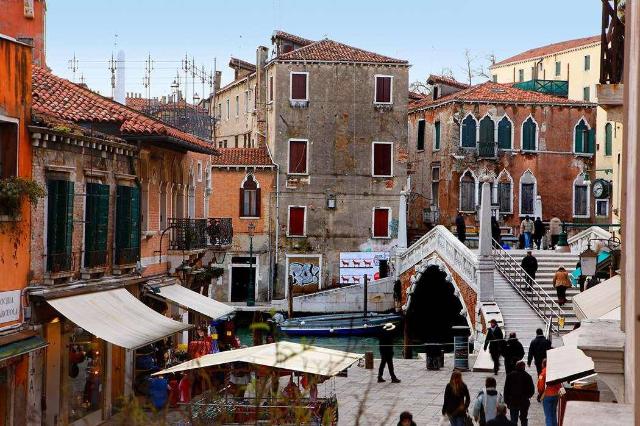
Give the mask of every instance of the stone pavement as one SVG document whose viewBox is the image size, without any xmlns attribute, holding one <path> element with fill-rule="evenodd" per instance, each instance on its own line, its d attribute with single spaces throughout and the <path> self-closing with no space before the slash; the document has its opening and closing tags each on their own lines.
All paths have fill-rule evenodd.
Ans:
<svg viewBox="0 0 640 426">
<path fill-rule="evenodd" d="M 354 364 L 348 371 L 348 377 L 337 377 L 335 385 L 339 404 L 339 426 L 370 425 L 396 425 L 401 411 L 409 411 L 414 415 L 414 420 L 418 426 L 439 426 L 445 387 L 449 380 L 452 370 L 452 356 L 445 357 L 445 367 L 438 371 L 426 370 L 425 360 L 416 359 L 410 360 L 394 359 L 395 374 L 403 381 L 399 384 L 392 384 L 385 370 L 385 383 L 377 383 L 377 369 L 380 361 L 375 359 L 374 370 L 367 370 Z M 463 379 L 468 386 L 472 402 L 484 385 L 485 378 L 493 373 L 468 372 L 463 374 Z M 531 426 L 544 425 L 544 417 L 542 407 L 533 397 L 528 420 Z M 506 374 L 502 369 L 497 377 L 498 389 L 502 393 Z M 528 370 L 536 384 L 537 378 L 535 368 L 533 364 Z M 473 357 L 469 365 L 473 365 Z"/>
</svg>

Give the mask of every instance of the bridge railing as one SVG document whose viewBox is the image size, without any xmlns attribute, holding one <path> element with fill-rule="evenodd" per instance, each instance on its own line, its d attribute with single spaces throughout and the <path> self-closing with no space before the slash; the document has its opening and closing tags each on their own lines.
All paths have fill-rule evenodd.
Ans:
<svg viewBox="0 0 640 426">
<path fill-rule="evenodd" d="M 561 332 L 566 315 L 564 311 L 537 281 L 529 275 L 515 259 L 494 240 L 494 246 L 492 250 L 493 257 L 496 268 L 508 282 L 532 308 L 545 323 L 550 323 L 551 330 L 557 333 Z"/>
<path fill-rule="evenodd" d="M 611 238 L 613 234 L 599 226 L 592 226 L 574 235 L 567 240 L 572 253 L 581 253 L 589 247 L 591 240 L 607 240 Z"/>
</svg>

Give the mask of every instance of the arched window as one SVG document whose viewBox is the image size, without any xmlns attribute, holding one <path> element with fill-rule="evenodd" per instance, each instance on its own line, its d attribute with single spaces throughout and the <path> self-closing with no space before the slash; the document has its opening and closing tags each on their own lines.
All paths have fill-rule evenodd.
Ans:
<svg viewBox="0 0 640 426">
<path fill-rule="evenodd" d="M 498 145 L 499 149 L 512 149 L 512 124 L 508 117 L 505 115 L 498 124 Z"/>
<path fill-rule="evenodd" d="M 460 179 L 460 186 L 459 191 L 460 201 L 460 211 L 471 212 L 475 211 L 476 205 L 476 181 L 474 176 L 470 171 L 466 170 L 463 174 Z"/>
<path fill-rule="evenodd" d="M 467 148 L 475 148 L 476 144 L 476 132 L 477 124 L 475 118 L 469 113 L 462 122 L 461 129 L 461 146 Z"/>
<path fill-rule="evenodd" d="M 580 218 L 590 218 L 590 199 L 589 192 L 590 186 L 589 182 L 584 180 L 584 176 L 581 172 L 573 182 L 573 217 Z"/>
<path fill-rule="evenodd" d="M 613 135 L 612 130 L 613 132 L 612 124 L 610 123 L 606 123 L 605 128 L 605 156 L 611 156 L 612 154 L 612 141 Z"/>
<path fill-rule="evenodd" d="M 537 194 L 537 182 L 535 177 L 531 171 L 527 169 L 520 179 L 520 216 L 533 215 L 535 210 L 535 202 Z"/>
<path fill-rule="evenodd" d="M 530 116 L 522 123 L 522 150 L 529 151 L 535 151 L 537 148 L 538 126 L 532 116 Z"/>
<path fill-rule="evenodd" d="M 480 157 L 495 157 L 495 124 L 493 120 L 487 115 L 480 121 L 479 144 L 479 151 Z"/>
<path fill-rule="evenodd" d="M 240 191 L 240 217 L 260 217 L 260 189 L 252 174 L 248 174 L 242 184 Z"/>
<path fill-rule="evenodd" d="M 504 213 L 509 214 L 513 212 L 513 181 L 511 176 L 507 170 L 503 168 L 503 170 L 498 176 L 496 180 L 497 186 L 497 201 L 499 208 L 500 213 Z"/>
<path fill-rule="evenodd" d="M 595 152 L 595 133 L 589 126 L 585 119 L 581 118 L 574 128 L 574 153 L 584 153 L 591 154 Z"/>
</svg>

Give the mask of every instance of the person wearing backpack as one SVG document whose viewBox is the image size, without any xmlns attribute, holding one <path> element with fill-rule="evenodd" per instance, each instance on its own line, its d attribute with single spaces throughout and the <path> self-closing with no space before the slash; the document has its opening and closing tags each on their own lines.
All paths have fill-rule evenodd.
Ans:
<svg viewBox="0 0 640 426">
<path fill-rule="evenodd" d="M 497 414 L 497 408 L 498 404 L 503 404 L 503 396 L 496 390 L 496 381 L 494 377 L 487 377 L 485 381 L 485 388 L 481 391 L 479 393 L 474 404 L 472 415 L 479 424 L 481 426 L 486 426 L 487 422 L 494 419 Z"/>
</svg>

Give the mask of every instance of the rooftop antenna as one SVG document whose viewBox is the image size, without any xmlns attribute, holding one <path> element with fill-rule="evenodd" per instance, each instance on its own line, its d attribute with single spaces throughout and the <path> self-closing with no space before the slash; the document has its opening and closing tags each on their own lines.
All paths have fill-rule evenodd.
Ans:
<svg viewBox="0 0 640 426">
<path fill-rule="evenodd" d="M 78 60 L 76 57 L 75 51 L 72 59 L 67 62 L 69 62 L 68 69 L 70 69 L 72 72 L 73 78 L 72 76 L 72 80 L 75 84 L 76 71 L 78 70 Z"/>
<path fill-rule="evenodd" d="M 145 73 L 143 79 L 143 86 L 145 87 L 147 100 L 149 107 L 151 102 L 151 73 L 154 69 L 154 62 L 151 58 L 150 53 L 145 61 Z"/>
<path fill-rule="evenodd" d="M 85 85 L 85 79 L 83 73 L 81 73 L 80 79 L 80 83 L 81 85 Z"/>
<path fill-rule="evenodd" d="M 111 95 L 112 99 L 113 99 L 115 95 L 115 91 L 116 79 L 115 72 L 117 68 L 117 61 L 114 59 L 113 52 L 110 59 L 108 63 L 108 69 L 110 70 L 111 74 Z"/>
</svg>

